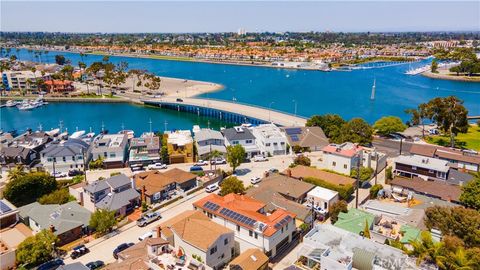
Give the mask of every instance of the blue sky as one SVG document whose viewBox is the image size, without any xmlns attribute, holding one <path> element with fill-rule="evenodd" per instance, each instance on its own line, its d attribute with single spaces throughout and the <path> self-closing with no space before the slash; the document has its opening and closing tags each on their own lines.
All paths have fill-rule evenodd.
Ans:
<svg viewBox="0 0 480 270">
<path fill-rule="evenodd" d="M 1 13 L 1 31 L 98 32 L 235 32 L 239 27 L 251 31 L 343 31 L 348 32 L 373 31 L 480 31 L 480 1 L 389 1 L 338 1 L 334 2 L 324 1 L 317 2 L 311 1 L 265 1 L 261 2 L 231 1 L 216 1 L 212 2 L 196 1 L 180 1 L 176 2 L 156 1 L 82 1 L 30 1 L 25 2 L 2 0 L 0 5 Z"/>
</svg>

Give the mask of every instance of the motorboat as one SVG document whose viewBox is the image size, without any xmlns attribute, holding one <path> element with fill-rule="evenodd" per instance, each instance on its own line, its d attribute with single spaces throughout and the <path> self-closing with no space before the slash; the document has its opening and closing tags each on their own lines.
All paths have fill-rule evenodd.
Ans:
<svg viewBox="0 0 480 270">
<path fill-rule="evenodd" d="M 13 107 L 17 105 L 17 101 L 12 100 L 8 100 L 5 105 L 7 107 Z"/>
<path fill-rule="evenodd" d="M 18 109 L 21 110 L 30 110 L 35 108 L 33 105 L 29 104 L 22 104 L 18 106 Z"/>
<path fill-rule="evenodd" d="M 48 135 L 51 136 L 56 136 L 58 133 L 59 135 L 60 129 L 58 128 L 54 129 L 53 129 L 45 133 Z"/>
<path fill-rule="evenodd" d="M 70 138 L 74 139 L 78 139 L 82 137 L 85 133 L 85 131 L 83 130 L 79 130 L 81 131 L 77 131 L 71 134 L 70 137 Z"/>
</svg>

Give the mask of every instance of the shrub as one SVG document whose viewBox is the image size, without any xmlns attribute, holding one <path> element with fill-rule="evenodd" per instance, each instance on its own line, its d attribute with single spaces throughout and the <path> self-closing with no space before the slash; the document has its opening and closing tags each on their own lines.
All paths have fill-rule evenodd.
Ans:
<svg viewBox="0 0 480 270">
<path fill-rule="evenodd" d="M 374 171 L 372 168 L 368 167 L 361 167 L 360 170 L 360 181 L 362 182 L 370 180 L 372 175 Z M 351 171 L 350 177 L 355 178 L 357 178 L 357 168 L 353 168 Z"/>
<path fill-rule="evenodd" d="M 387 167 L 386 170 L 386 179 L 388 180 L 392 180 L 393 178 L 393 176 L 392 167 Z"/>
<path fill-rule="evenodd" d="M 112 172 L 110 175 L 110 177 L 117 176 L 115 175 L 119 175 L 122 173 L 120 172 Z"/>
<path fill-rule="evenodd" d="M 27 174 L 9 182 L 6 186 L 4 193 L 5 198 L 11 202 L 18 207 L 34 202 L 39 198 L 46 194 L 48 194 L 57 189 L 57 183 L 55 180 L 55 178 L 45 173 L 40 172 L 36 172 Z"/>
<path fill-rule="evenodd" d="M 329 214 L 332 225 L 333 224 L 338 220 L 338 216 L 340 212 L 348 213 L 348 205 L 346 201 L 341 200 L 337 202 L 331 205 L 330 204 Z"/>
<path fill-rule="evenodd" d="M 317 178 L 308 177 L 304 179 L 304 181 L 312 184 L 318 186 L 333 190 L 338 192 L 341 199 L 346 200 L 348 200 L 353 193 L 354 189 L 353 185 L 348 184 L 343 186 L 333 184 Z"/>
<path fill-rule="evenodd" d="M 382 188 L 383 190 L 383 186 L 380 184 L 375 184 L 377 185 L 373 185 L 370 189 L 370 198 L 374 199 L 375 198 L 376 198 L 378 193 Z"/>
<path fill-rule="evenodd" d="M 294 160 L 293 164 L 294 166 L 299 165 L 301 165 L 309 167 L 311 165 L 311 161 L 308 157 L 303 155 L 298 155 Z"/>
<path fill-rule="evenodd" d="M 245 188 L 243 182 L 236 177 L 231 176 L 227 178 L 220 184 L 221 189 L 219 193 L 220 196 L 224 196 L 230 193 L 240 194 L 244 194 L 245 192 Z"/>
<path fill-rule="evenodd" d="M 71 196 L 67 188 L 61 188 L 63 189 L 56 190 L 39 198 L 38 202 L 41 204 L 64 204 L 70 201 L 75 201 L 75 197 Z"/>
</svg>

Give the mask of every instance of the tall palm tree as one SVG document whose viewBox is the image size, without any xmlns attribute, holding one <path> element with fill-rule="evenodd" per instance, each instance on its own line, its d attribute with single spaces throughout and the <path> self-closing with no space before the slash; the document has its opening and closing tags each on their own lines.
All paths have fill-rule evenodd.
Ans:
<svg viewBox="0 0 480 270">
<path fill-rule="evenodd" d="M 211 151 L 209 155 L 210 169 L 211 170 L 212 163 L 212 159 L 215 159 L 223 156 L 223 155 L 220 151 L 216 150 L 212 150 L 214 151 Z M 217 165 L 215 162 L 215 170 L 216 172 Z"/>
<path fill-rule="evenodd" d="M 412 249 L 408 254 L 417 257 L 416 263 L 419 265 L 423 262 L 427 262 L 437 264 L 441 269 L 444 265 L 443 263 L 445 259 L 443 255 L 443 248 L 444 246 L 442 242 L 434 242 L 432 238 L 430 233 L 426 231 L 422 231 L 420 239 L 411 241 L 410 242 Z"/>
<path fill-rule="evenodd" d="M 7 177 L 9 180 L 10 181 L 14 181 L 27 174 L 25 172 L 24 170 L 24 166 L 20 164 L 9 170 Z"/>
</svg>

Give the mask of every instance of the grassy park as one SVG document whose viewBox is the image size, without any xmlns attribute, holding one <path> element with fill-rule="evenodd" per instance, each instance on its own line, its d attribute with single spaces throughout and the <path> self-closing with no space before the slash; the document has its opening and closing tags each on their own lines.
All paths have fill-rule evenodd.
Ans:
<svg viewBox="0 0 480 270">
<path fill-rule="evenodd" d="M 470 125 L 467 133 L 460 133 L 456 136 L 455 141 L 456 146 L 458 147 L 476 150 L 476 151 L 480 151 L 480 127 L 477 125 Z M 430 136 L 427 138 L 427 142 L 438 145 L 445 146 L 450 146 L 450 139 L 448 135 L 439 135 L 437 136 Z"/>
</svg>

